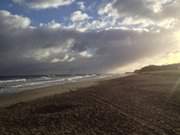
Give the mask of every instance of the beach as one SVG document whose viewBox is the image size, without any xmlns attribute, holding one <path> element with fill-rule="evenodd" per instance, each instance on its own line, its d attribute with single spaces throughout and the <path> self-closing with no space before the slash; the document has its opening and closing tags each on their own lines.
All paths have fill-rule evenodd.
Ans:
<svg viewBox="0 0 180 135">
<path fill-rule="evenodd" d="M 31 86 L 33 88 L 27 87 L 29 88 L 24 87 L 24 89 L 11 90 L 13 91 L 11 93 L 9 89 L 8 92 L 4 91 L 4 93 L 0 93 L 0 107 L 6 107 L 17 103 L 24 102 L 25 102 L 48 96 L 56 95 L 57 94 L 61 94 L 67 92 L 71 92 L 79 89 L 82 88 L 90 87 L 91 86 L 96 85 L 101 81 L 108 80 L 119 77 L 127 76 L 130 74 L 119 74 L 117 75 L 108 75 L 96 76 L 92 77 L 73 80 L 61 83 L 61 81 L 58 85 L 58 83 L 52 84 L 48 82 L 44 83 L 43 81 L 43 84 L 39 85 L 39 87 Z"/>
<path fill-rule="evenodd" d="M 48 135 L 62 135 L 66 134 L 79 135 L 155 135 L 180 135 L 180 71 L 159 71 L 157 72 L 146 72 L 138 73 L 123 77 L 112 78 L 99 81 L 98 80 L 90 81 L 85 81 L 41 88 L 34 90 L 21 92 L 14 96 L 10 95 L 5 97 L 0 97 L 0 134 L 5 135 Z"/>
</svg>

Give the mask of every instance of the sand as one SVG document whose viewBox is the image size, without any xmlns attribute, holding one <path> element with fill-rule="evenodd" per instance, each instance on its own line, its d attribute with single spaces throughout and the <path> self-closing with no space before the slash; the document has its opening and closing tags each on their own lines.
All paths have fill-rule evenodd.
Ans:
<svg viewBox="0 0 180 135">
<path fill-rule="evenodd" d="M 83 88 L 88 87 L 93 85 L 97 85 L 99 80 L 81 80 L 83 81 L 74 82 L 70 82 L 63 84 L 51 86 L 48 87 L 38 88 L 27 90 L 21 92 L 10 94 L 4 95 L 0 95 L 0 107 L 5 107 L 22 102 L 25 102 L 49 96 L 53 96 L 54 95 L 63 93 L 68 92 L 74 91 L 80 89 L 78 88 Z"/>
<path fill-rule="evenodd" d="M 88 81 L 83 83 L 84 87 L 75 87 L 75 90 L 69 90 L 67 93 L 67 89 L 74 87 L 74 84 L 68 84 L 64 90 L 66 92 L 59 92 L 64 86 L 57 86 L 45 88 L 41 90 L 36 90 L 37 94 L 31 91 L 22 93 L 11 101 L 12 102 L 0 108 L 0 134 L 5 135 L 48 135 L 62 135 L 66 134 L 79 135 L 151 135 L 180 135 L 180 73 L 174 73 L 167 71 L 169 72 L 140 73 L 125 77 L 108 80 L 104 80 L 97 83 Z M 32 96 L 29 97 L 27 93 L 28 93 Z M 16 98 L 19 101 L 15 102 Z"/>
</svg>

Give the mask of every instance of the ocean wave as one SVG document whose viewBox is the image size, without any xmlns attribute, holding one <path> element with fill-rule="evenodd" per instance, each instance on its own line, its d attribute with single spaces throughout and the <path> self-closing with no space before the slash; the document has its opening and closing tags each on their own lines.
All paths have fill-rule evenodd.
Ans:
<svg viewBox="0 0 180 135">
<path fill-rule="evenodd" d="M 26 79 L 12 79 L 10 80 L 0 80 L 0 84 L 7 83 L 20 82 L 26 82 Z"/>
<path fill-rule="evenodd" d="M 52 77 L 47 77 L 45 76 L 37 78 L 18 79 L 2 80 L 0 82 L 0 94 L 5 93 L 15 93 L 19 91 L 22 91 L 37 88 L 50 86 L 58 84 L 61 84 L 69 82 L 76 82 L 82 80 L 97 78 L 99 76 L 95 74 L 90 74 L 88 75 L 79 75 L 68 77 L 56 77 L 58 76 Z M 1 87 L 2 85 L 2 89 Z"/>
<path fill-rule="evenodd" d="M 94 77 L 96 77 L 96 75 L 94 74 L 90 75 L 76 76 L 67 78 L 68 81 L 72 81 L 82 79 Z"/>
</svg>

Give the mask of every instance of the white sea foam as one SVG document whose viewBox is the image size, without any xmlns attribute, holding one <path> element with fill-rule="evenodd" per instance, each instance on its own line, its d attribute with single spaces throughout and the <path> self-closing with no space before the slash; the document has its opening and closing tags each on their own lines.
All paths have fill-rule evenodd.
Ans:
<svg viewBox="0 0 180 135">
<path fill-rule="evenodd" d="M 19 82 L 25 82 L 27 80 L 25 79 L 12 79 L 10 80 L 0 80 L 0 84 L 4 83 L 8 83 Z"/>
<path fill-rule="evenodd" d="M 68 77 L 47 77 L 45 76 L 26 79 L 16 79 L 4 80 L 0 80 L 0 94 L 9 93 L 15 93 L 21 91 L 32 89 L 36 88 L 45 87 L 57 84 L 62 84 L 68 82 L 76 82 L 85 79 L 90 79 L 97 78 L 97 76 L 96 74 L 92 74 L 90 75 L 80 75 Z"/>
</svg>

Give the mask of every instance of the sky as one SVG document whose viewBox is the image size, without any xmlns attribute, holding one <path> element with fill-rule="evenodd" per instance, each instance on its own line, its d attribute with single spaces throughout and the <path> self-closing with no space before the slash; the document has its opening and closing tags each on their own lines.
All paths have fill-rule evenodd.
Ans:
<svg viewBox="0 0 180 135">
<path fill-rule="evenodd" d="M 180 0 L 0 0 L 0 75 L 41 74 L 92 73 L 119 73 L 131 71 L 144 66 L 154 64 L 160 65 L 176 63 L 180 62 Z"/>
</svg>

